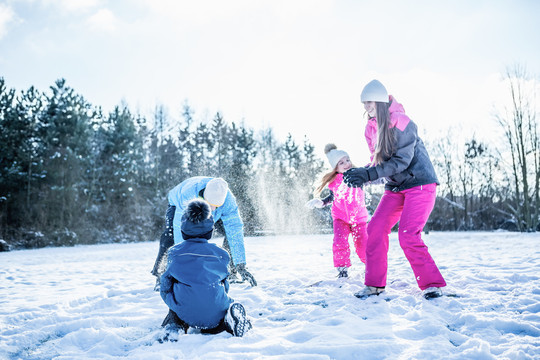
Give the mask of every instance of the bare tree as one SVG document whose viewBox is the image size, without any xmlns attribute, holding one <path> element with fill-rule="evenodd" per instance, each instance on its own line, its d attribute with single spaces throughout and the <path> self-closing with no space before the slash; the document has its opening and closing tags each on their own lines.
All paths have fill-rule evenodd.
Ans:
<svg viewBox="0 0 540 360">
<path fill-rule="evenodd" d="M 514 200 L 510 207 L 516 219 L 517 226 L 520 231 L 535 231 L 538 221 L 539 194 L 538 193 L 540 176 L 539 171 L 539 140 L 538 127 L 536 121 L 535 92 L 537 82 L 530 77 L 524 66 L 520 65 L 515 65 L 507 68 L 504 79 L 508 82 L 511 102 L 510 108 L 506 108 L 503 112 L 496 115 L 496 119 L 503 130 L 506 142 L 506 150 L 510 152 L 511 166 L 511 181 L 513 182 Z"/>
<path fill-rule="evenodd" d="M 438 174 L 441 185 L 441 192 L 438 197 L 445 202 L 445 206 L 450 207 L 444 212 L 449 221 L 452 225 L 449 228 L 457 231 L 460 227 L 461 212 L 465 209 L 463 205 L 458 203 L 458 195 L 460 192 L 456 181 L 457 175 L 456 163 L 462 163 L 456 159 L 458 152 L 457 145 L 454 139 L 457 137 L 455 129 L 449 129 L 450 136 L 444 137 L 435 141 L 431 147 L 433 148 L 432 156 L 434 165 Z"/>
<path fill-rule="evenodd" d="M 535 175 L 534 196 L 533 216 L 538 223 L 536 230 L 540 230 L 539 228 L 540 224 L 540 130 L 538 127 L 538 123 L 535 119 L 535 121 L 531 121 L 531 127 L 530 132 L 531 136 L 532 152 L 534 155 L 534 171 Z"/>
</svg>

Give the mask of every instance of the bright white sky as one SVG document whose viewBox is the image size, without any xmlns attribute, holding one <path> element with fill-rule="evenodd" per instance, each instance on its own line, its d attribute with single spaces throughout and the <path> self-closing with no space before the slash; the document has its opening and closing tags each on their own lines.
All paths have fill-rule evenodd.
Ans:
<svg viewBox="0 0 540 360">
<path fill-rule="evenodd" d="M 60 77 L 92 104 L 101 106 L 108 112 L 125 100 L 132 110 L 150 116 L 158 103 L 167 106 L 170 115 L 178 119 L 185 99 L 196 109 L 195 118 L 212 117 L 219 110 L 229 122 L 242 122 L 256 131 L 271 126 L 281 141 L 290 132 L 299 144 L 305 136 L 315 145 L 318 155 L 323 157 L 323 146 L 331 141 L 348 152 L 355 163 L 364 165 L 368 157 L 363 135 L 365 119 L 360 97 L 363 86 L 374 78 L 381 80 L 418 125 L 426 141 L 446 133 L 449 126 L 461 126 L 464 133 L 481 137 L 493 130 L 492 108 L 506 97 L 500 75 L 509 66 L 520 62 L 532 74 L 540 74 L 540 0 L 375 1 L 349 0 L 338 1 L 294 0 L 243 1 L 122 0 L 0 0 L 0 75 L 11 89 L 25 90 L 33 85 L 44 92 Z"/>
</svg>

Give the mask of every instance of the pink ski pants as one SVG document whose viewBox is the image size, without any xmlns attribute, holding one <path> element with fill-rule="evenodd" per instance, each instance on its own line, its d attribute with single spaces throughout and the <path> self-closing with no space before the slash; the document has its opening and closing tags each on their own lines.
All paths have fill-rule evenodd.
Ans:
<svg viewBox="0 0 540 360">
<path fill-rule="evenodd" d="M 366 223 L 352 224 L 347 223 L 339 219 L 334 219 L 333 224 L 334 231 L 333 246 L 333 259 L 335 267 L 351 267 L 349 243 L 349 235 L 352 234 L 353 241 L 357 254 L 362 262 L 366 263 L 366 256 L 367 228 Z"/>
<path fill-rule="evenodd" d="M 421 237 L 421 233 L 435 204 L 436 194 L 436 184 L 430 184 L 416 187 L 399 192 L 385 191 L 376 210 L 367 227 L 368 238 L 366 250 L 366 266 L 365 285 L 379 287 L 386 287 L 388 261 L 389 235 L 393 226 L 399 221 L 398 237 L 400 245 L 413 270 L 418 286 L 423 290 L 429 287 L 444 287 L 446 283 L 437 267 Z"/>
</svg>

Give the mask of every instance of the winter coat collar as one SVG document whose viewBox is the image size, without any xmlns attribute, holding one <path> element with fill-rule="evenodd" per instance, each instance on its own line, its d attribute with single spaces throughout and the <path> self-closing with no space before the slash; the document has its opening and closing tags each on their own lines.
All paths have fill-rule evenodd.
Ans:
<svg viewBox="0 0 540 360">
<path fill-rule="evenodd" d="M 202 243 L 208 243 L 208 240 L 203 238 L 191 238 L 183 240 L 189 242 Z"/>
<path fill-rule="evenodd" d="M 398 127 L 401 131 L 408 122 L 403 120 L 409 120 L 405 113 L 405 110 L 402 104 L 401 104 L 391 95 L 389 95 L 390 103 L 389 111 L 390 113 L 390 123 L 391 121 L 390 127 Z M 372 129 L 371 131 L 376 134 L 377 126 L 377 119 L 374 117 L 368 119 L 367 127 Z"/>
<path fill-rule="evenodd" d="M 396 121 L 397 121 L 395 116 L 393 115 L 401 114 L 405 115 L 405 110 L 402 104 L 401 104 L 391 95 L 389 95 L 390 103 L 389 111 L 391 116 L 391 127 L 395 126 Z M 377 128 L 377 122 L 376 117 L 373 117 L 368 119 L 368 125 Z"/>
</svg>

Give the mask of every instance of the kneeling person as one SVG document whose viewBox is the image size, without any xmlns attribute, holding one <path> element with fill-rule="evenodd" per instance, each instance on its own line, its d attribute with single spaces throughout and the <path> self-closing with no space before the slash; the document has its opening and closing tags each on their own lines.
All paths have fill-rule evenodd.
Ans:
<svg viewBox="0 0 540 360">
<path fill-rule="evenodd" d="M 201 329 L 201 333 L 209 333 L 213 334 L 226 331 L 236 336 L 241 336 L 252 327 L 246 316 L 244 307 L 229 297 L 228 266 L 231 257 L 225 250 L 207 241 L 212 237 L 214 223 L 209 204 L 203 200 L 196 199 L 189 202 L 185 212 L 182 217 L 181 230 L 184 241 L 168 249 L 167 267 L 161 278 L 160 295 L 170 310 L 162 325 L 182 328 L 186 334 L 189 327 Z"/>
</svg>

